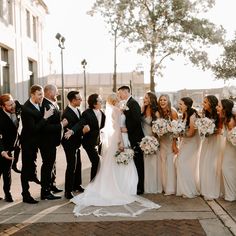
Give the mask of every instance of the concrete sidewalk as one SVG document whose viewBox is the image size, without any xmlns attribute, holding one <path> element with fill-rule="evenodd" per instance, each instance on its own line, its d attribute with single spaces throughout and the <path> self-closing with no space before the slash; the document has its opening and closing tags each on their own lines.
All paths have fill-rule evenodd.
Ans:
<svg viewBox="0 0 236 236">
<path fill-rule="evenodd" d="M 227 202 L 221 199 L 216 201 L 206 201 L 200 197 L 192 199 L 186 199 L 174 196 L 165 196 L 161 194 L 144 194 L 143 197 L 147 198 L 161 205 L 161 209 L 148 211 L 136 217 L 99 217 L 91 216 L 75 217 L 72 212 L 74 205 L 64 198 L 61 192 L 62 199 L 50 201 L 44 200 L 35 205 L 22 203 L 21 192 L 20 175 L 13 171 L 12 190 L 12 195 L 15 201 L 12 203 L 8 203 L 3 200 L 0 201 L 0 235 L 65 235 L 66 232 L 70 232 L 70 235 L 112 235 L 129 235 L 225 235 L 236 235 L 236 202 Z M 64 179 L 66 162 L 63 149 L 59 146 L 57 158 L 57 186 L 64 189 Z M 82 149 L 83 177 L 83 185 L 86 186 L 88 182 L 90 173 L 90 164 L 86 155 Z M 40 191 L 40 186 L 32 182 L 30 190 L 34 197 L 39 199 Z M 38 159 L 38 168 L 41 166 L 40 157 Z M 1 180 L 0 192 L 2 197 L 2 182 Z M 110 222 L 113 222 L 111 227 Z M 176 233 L 173 234 L 171 230 Z"/>
</svg>

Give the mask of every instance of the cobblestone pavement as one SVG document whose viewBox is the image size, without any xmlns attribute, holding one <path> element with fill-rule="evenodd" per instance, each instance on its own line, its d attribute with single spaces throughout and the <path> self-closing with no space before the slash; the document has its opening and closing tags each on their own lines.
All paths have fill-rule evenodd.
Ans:
<svg viewBox="0 0 236 236">
<path fill-rule="evenodd" d="M 52 223 L 18 224 L 17 225 L 11 224 L 0 225 L 0 235 L 29 236 L 51 236 L 55 235 L 60 236 L 68 235 L 73 236 L 92 236 L 119 235 L 123 235 L 130 236 L 128 235 L 143 236 L 147 235 L 149 236 L 156 235 L 175 236 L 179 235 L 183 236 L 191 235 L 202 236 L 206 235 L 203 229 L 198 220 L 161 220 L 157 221 L 136 221 L 100 222 L 94 222 L 60 223 Z"/>
</svg>

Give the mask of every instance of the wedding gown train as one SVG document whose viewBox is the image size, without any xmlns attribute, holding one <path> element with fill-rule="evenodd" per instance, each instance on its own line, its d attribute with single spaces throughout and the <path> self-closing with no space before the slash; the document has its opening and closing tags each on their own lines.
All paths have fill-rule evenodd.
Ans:
<svg viewBox="0 0 236 236">
<path fill-rule="evenodd" d="M 75 216 L 93 215 L 98 216 L 120 216 L 133 217 L 138 215 L 149 209 L 158 209 L 160 206 L 142 197 L 135 195 L 137 187 L 138 179 L 137 171 L 133 160 L 130 161 L 128 165 L 118 164 L 116 162 L 114 156 L 117 150 L 119 141 L 123 137 L 124 146 L 128 146 L 128 139 L 125 134 L 120 134 L 120 122 L 123 121 L 124 117 L 121 118 L 120 110 L 116 106 L 106 105 L 106 123 L 104 129 L 104 133 L 102 157 L 100 159 L 100 167 L 96 176 L 93 181 L 89 183 L 84 192 L 74 197 L 71 201 L 75 204 L 74 211 Z"/>
</svg>

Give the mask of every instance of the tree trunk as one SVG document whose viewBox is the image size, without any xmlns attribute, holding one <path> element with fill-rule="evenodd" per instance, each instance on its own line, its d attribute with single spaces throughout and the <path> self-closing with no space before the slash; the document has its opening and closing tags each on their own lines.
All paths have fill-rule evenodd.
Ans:
<svg viewBox="0 0 236 236">
<path fill-rule="evenodd" d="M 151 54 L 150 56 L 151 60 L 150 67 L 150 90 L 151 92 L 155 92 L 155 83 L 154 79 L 155 75 L 155 48 L 156 47 L 152 46 Z"/>
</svg>

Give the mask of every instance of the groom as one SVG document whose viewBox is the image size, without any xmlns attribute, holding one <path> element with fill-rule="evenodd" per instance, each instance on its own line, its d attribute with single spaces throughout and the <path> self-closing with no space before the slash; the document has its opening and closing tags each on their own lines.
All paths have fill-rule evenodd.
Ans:
<svg viewBox="0 0 236 236">
<path fill-rule="evenodd" d="M 126 104 L 127 108 L 123 111 L 126 117 L 126 126 L 130 143 L 134 151 L 134 160 L 138 174 L 139 179 L 137 189 L 137 193 L 138 195 L 143 194 L 144 190 L 144 165 L 143 154 L 139 146 L 139 144 L 144 136 L 141 125 L 141 110 L 139 105 L 137 101 L 131 96 L 130 92 L 130 88 L 127 86 L 122 86 L 118 89 L 118 93 L 121 100 L 126 100 Z"/>
</svg>

